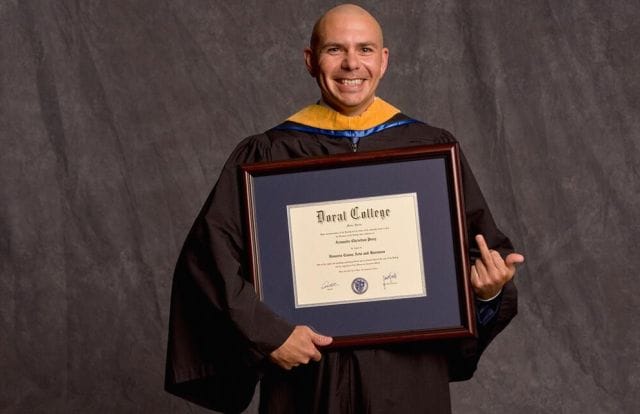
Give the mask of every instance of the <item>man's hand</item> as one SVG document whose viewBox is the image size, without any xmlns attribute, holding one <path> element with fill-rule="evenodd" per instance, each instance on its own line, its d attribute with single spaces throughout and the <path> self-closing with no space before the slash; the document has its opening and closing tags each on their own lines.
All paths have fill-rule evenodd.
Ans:
<svg viewBox="0 0 640 414">
<path fill-rule="evenodd" d="M 483 235 L 477 235 L 475 239 L 480 250 L 481 256 L 471 268 L 471 282 L 476 295 L 481 299 L 490 299 L 497 295 L 505 284 L 514 277 L 516 270 L 516 264 L 522 263 L 525 259 L 523 255 L 516 253 L 509 254 L 504 260 L 497 251 L 489 249 Z"/>
<path fill-rule="evenodd" d="M 322 335 L 315 332 L 307 326 L 296 326 L 294 330 L 284 343 L 278 348 L 270 354 L 271 360 L 284 369 L 288 370 L 301 364 L 307 364 L 310 360 L 319 361 L 321 358 L 321 354 L 316 346 L 327 346 L 333 341 L 332 337 Z"/>
</svg>

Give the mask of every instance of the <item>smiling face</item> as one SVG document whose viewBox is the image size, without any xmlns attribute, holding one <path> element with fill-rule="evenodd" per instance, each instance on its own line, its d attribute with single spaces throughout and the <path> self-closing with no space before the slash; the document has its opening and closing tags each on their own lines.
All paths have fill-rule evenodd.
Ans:
<svg viewBox="0 0 640 414">
<path fill-rule="evenodd" d="M 362 114 L 373 101 L 378 84 L 386 70 L 388 61 L 388 49 L 383 47 L 383 39 L 380 27 L 374 18 L 364 10 L 356 6 L 338 6 L 325 14 L 315 26 L 310 49 L 305 49 L 305 60 L 308 71 L 316 80 L 321 90 L 323 102 L 344 115 L 353 116 Z"/>
</svg>

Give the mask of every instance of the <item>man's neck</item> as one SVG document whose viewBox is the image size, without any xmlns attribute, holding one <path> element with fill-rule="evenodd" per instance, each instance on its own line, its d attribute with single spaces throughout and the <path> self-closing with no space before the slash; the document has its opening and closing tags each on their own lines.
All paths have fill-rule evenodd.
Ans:
<svg viewBox="0 0 640 414">
<path fill-rule="evenodd" d="M 366 112 L 376 99 L 378 99 L 379 98 L 375 97 L 374 98 L 365 109 L 360 112 L 351 114 L 346 113 L 342 111 L 338 110 L 330 105 L 321 97 L 319 101 L 318 100 L 318 105 L 319 105 L 337 112 L 341 114 L 342 115 L 352 117 L 359 116 Z"/>
</svg>

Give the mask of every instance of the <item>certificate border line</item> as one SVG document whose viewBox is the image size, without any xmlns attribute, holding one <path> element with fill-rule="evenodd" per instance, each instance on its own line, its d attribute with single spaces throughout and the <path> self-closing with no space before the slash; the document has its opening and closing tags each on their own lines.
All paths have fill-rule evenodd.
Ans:
<svg viewBox="0 0 640 414">
<path fill-rule="evenodd" d="M 306 207 L 316 205 L 329 204 L 327 203 L 337 204 L 341 204 L 353 202 L 358 201 L 368 201 L 374 199 L 394 198 L 402 196 L 412 196 L 417 200 L 417 192 L 400 193 L 387 194 L 376 196 L 371 196 L 361 197 L 346 199 L 342 199 L 323 201 L 305 203 L 291 204 L 286 205 L 288 210 L 291 207 L 295 208 L 300 207 Z"/>
<path fill-rule="evenodd" d="M 416 227 L 417 241 L 419 260 L 420 270 L 422 277 L 421 279 L 423 296 L 427 297 L 426 280 L 427 276 L 424 267 L 425 266 L 424 261 L 422 245 L 422 234 L 420 224 L 419 208 L 417 198 L 417 192 L 409 193 L 413 196 L 415 216 Z"/>
<path fill-rule="evenodd" d="M 293 286 L 292 287 L 294 298 L 294 308 L 299 309 L 297 308 L 303 307 L 298 304 L 297 286 L 295 266 L 295 256 L 293 240 L 293 236 L 291 226 L 290 205 L 287 205 L 287 222 L 289 235 L 290 253 L 291 266 Z"/>
<path fill-rule="evenodd" d="M 303 308 L 322 307 L 327 306 L 342 305 L 355 303 L 370 302 L 376 302 L 390 300 L 395 300 L 408 299 L 413 298 L 426 297 L 426 294 L 414 294 L 410 295 L 401 295 L 389 297 L 379 297 L 370 299 L 364 298 L 351 300 L 341 301 L 336 301 L 326 302 L 315 304 L 296 305 L 298 309 Z"/>
<path fill-rule="evenodd" d="M 374 196 L 322 201 L 316 202 L 292 204 L 286 204 L 289 239 L 294 301 L 294 309 L 328 306 L 355 303 L 414 298 L 427 296 L 426 285 L 426 276 L 424 268 L 424 260 L 421 241 L 422 239 L 419 216 L 417 192 L 411 192 L 407 193 L 397 193 Z M 373 298 L 369 299 L 365 298 L 360 299 L 322 302 L 318 302 L 307 304 L 299 304 L 298 299 L 293 236 L 291 226 L 291 209 L 295 208 L 329 204 L 346 204 L 361 201 L 367 201 L 402 197 L 410 197 L 414 203 L 415 221 L 415 233 L 417 236 L 417 241 L 421 290 L 419 294 L 388 296 Z"/>
</svg>

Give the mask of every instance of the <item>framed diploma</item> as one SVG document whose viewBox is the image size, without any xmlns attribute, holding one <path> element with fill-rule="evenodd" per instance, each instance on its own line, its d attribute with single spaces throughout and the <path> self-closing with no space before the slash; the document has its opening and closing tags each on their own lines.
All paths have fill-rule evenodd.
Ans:
<svg viewBox="0 0 640 414">
<path fill-rule="evenodd" d="M 335 337 L 331 347 L 452 338 L 475 335 L 475 314 L 469 280 L 469 265 L 458 151 L 456 143 L 243 165 L 243 171 L 250 268 L 258 295 L 274 312 L 295 325 L 308 325 L 318 332 Z"/>
</svg>

